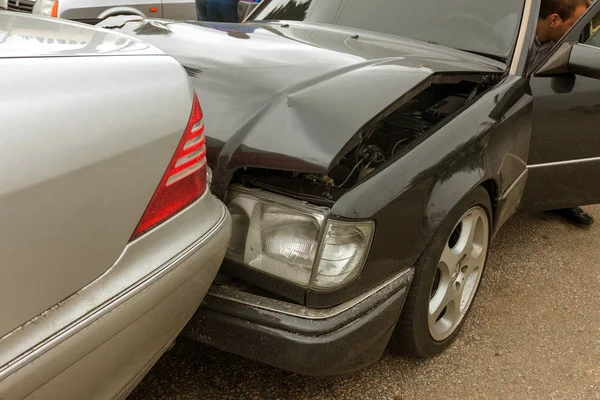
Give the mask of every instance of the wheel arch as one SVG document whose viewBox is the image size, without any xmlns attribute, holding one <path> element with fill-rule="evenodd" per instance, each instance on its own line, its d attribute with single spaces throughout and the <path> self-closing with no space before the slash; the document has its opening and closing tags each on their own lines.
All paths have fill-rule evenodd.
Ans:
<svg viewBox="0 0 600 400">
<path fill-rule="evenodd" d="M 481 184 L 488 193 L 490 197 L 490 201 L 491 201 L 494 214 L 496 213 L 496 209 L 495 211 L 494 206 L 495 201 L 498 197 L 498 185 L 495 180 L 490 178 L 481 183 Z"/>
<path fill-rule="evenodd" d="M 500 213 L 499 208 L 501 207 L 498 201 L 499 195 L 499 185 L 495 179 L 490 178 L 481 183 L 481 185 L 487 192 L 490 199 L 491 206 L 491 211 L 492 215 L 490 216 L 491 232 L 491 237 L 492 239 L 498 226 L 499 228 L 498 219 Z"/>
<path fill-rule="evenodd" d="M 496 211 L 494 208 L 494 201 L 498 188 L 497 182 L 494 178 L 488 177 L 482 179 L 481 176 L 485 176 L 485 168 L 482 164 L 473 168 L 464 168 L 457 172 L 447 179 L 442 176 L 434 185 L 426 206 L 426 212 L 422 215 L 423 220 L 422 223 L 427 229 L 428 234 L 426 243 L 428 243 L 448 216 L 462 200 L 478 187 L 483 187 L 488 194 L 492 205 L 492 214 L 489 219 L 493 222 Z"/>
<path fill-rule="evenodd" d="M 123 15 L 137 15 L 143 17 L 147 16 L 141 11 L 135 8 L 131 7 L 123 6 L 118 7 L 112 7 L 108 9 L 103 11 L 98 17 L 98 19 L 102 20 L 112 16 Z"/>
<path fill-rule="evenodd" d="M 487 257 L 492 225 L 488 220 L 487 237 L 484 231 L 480 231 L 482 236 L 474 236 L 479 224 L 462 225 L 462 229 L 456 230 L 465 215 L 471 217 L 478 214 L 477 219 L 492 218 L 492 202 L 487 187 L 491 182 L 483 181 L 463 196 L 441 223 L 415 263 L 413 280 L 396 328 L 390 342 L 390 346 L 393 350 L 412 356 L 428 358 L 440 353 L 455 339 L 469 311 L 476 294 Z M 470 277 L 475 277 L 471 289 L 467 294 L 467 306 L 463 311 L 462 306 L 464 298 L 462 290 L 466 289 Z M 481 251 L 475 255 L 472 241 L 480 240 Z M 446 314 L 451 320 L 450 326 L 447 322 L 437 323 Z M 452 300 L 445 301 L 449 295 Z M 460 293 L 454 288 L 461 288 Z M 478 269 L 478 274 L 472 274 Z M 453 250 L 447 252 L 448 247 Z"/>
</svg>

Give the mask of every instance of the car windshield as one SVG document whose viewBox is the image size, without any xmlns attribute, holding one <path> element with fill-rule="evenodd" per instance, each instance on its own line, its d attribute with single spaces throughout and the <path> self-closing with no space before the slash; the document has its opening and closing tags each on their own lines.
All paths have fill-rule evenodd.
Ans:
<svg viewBox="0 0 600 400">
<path fill-rule="evenodd" d="M 252 16 L 252 20 L 291 20 L 324 23 L 362 29 L 430 42 L 457 49 L 503 58 L 507 58 L 516 40 L 524 4 L 524 0 L 342 0 L 264 0 Z"/>
</svg>

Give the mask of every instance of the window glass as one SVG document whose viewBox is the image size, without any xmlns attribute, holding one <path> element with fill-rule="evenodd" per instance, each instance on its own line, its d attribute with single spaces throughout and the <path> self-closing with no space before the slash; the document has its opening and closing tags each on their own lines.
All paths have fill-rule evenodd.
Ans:
<svg viewBox="0 0 600 400">
<path fill-rule="evenodd" d="M 591 37 L 587 40 L 586 44 L 596 47 L 600 47 L 600 13 L 599 13 L 592 19 L 591 26 Z"/>
<path fill-rule="evenodd" d="M 453 48 L 503 57 L 507 57 L 516 40 L 524 4 L 524 0 L 348 0 L 339 0 L 339 7 L 330 15 L 321 11 L 327 9 L 324 4 L 333 0 L 263 0 L 259 10 L 254 15 L 254 20 L 296 20 L 326 23 L 367 30 L 430 42 Z"/>
<path fill-rule="evenodd" d="M 279 20 L 302 21 L 306 19 L 308 13 L 308 9 L 312 0 L 273 0 L 268 2 L 264 1 L 257 13 L 254 19 L 261 20 Z"/>
</svg>

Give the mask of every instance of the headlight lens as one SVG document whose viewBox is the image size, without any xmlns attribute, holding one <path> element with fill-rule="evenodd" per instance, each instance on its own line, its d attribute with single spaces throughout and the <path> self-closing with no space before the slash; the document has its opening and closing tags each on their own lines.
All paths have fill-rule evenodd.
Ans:
<svg viewBox="0 0 600 400">
<path fill-rule="evenodd" d="M 325 216 L 316 209 L 305 207 L 294 209 L 283 204 L 270 204 L 249 193 L 235 192 L 228 203 L 228 207 L 232 216 L 232 236 L 229 243 L 227 257 L 255 269 L 274 275 L 303 286 L 307 286 L 310 280 L 315 257 L 318 247 L 319 235 Z"/>
<path fill-rule="evenodd" d="M 284 197 L 260 191 L 235 187 L 229 191 L 228 207 L 232 217 L 232 233 L 227 252 L 227 258 L 250 267 L 278 277 L 304 287 L 310 287 L 317 290 L 329 290 L 340 286 L 357 277 L 367 257 L 375 226 L 372 221 L 349 222 L 337 221 L 328 217 L 328 209 L 310 205 Z"/>
<path fill-rule="evenodd" d="M 33 9 L 33 14 L 39 14 L 48 16 L 57 17 L 58 15 L 58 10 L 59 2 L 55 0 L 36 0 Z"/>
</svg>

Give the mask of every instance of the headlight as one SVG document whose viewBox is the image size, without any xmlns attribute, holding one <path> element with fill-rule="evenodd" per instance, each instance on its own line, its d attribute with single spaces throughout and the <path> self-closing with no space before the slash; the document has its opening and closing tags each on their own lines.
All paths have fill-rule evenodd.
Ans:
<svg viewBox="0 0 600 400">
<path fill-rule="evenodd" d="M 58 17 L 58 13 L 59 1 L 53 0 L 36 0 L 32 12 L 35 14 L 39 14 L 54 17 Z"/>
<path fill-rule="evenodd" d="M 343 285 L 356 278 L 360 273 L 367 257 L 374 231 L 373 221 L 346 222 L 328 218 L 328 209 L 314 206 L 284 197 L 257 190 L 250 190 L 238 187 L 232 187 L 228 194 L 228 207 L 233 220 L 232 233 L 227 252 L 227 258 L 299 285 L 317 290 L 329 290 Z"/>
</svg>

